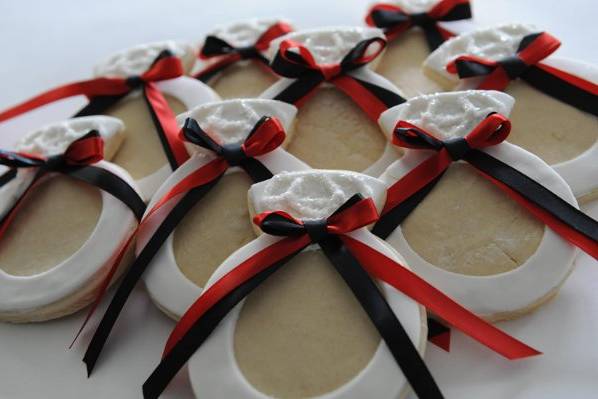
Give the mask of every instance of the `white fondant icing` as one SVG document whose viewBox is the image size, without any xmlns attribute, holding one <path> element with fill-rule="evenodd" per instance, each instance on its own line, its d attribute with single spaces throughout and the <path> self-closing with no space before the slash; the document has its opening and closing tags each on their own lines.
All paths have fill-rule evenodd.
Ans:
<svg viewBox="0 0 598 399">
<path fill-rule="evenodd" d="M 17 151 L 36 154 L 46 156 L 50 156 L 63 153 L 72 142 L 88 133 L 92 130 L 98 131 L 107 146 L 121 134 L 124 128 L 124 124 L 119 119 L 107 116 L 89 116 L 75 118 L 47 125 L 27 134 L 17 142 L 15 146 Z"/>
<path fill-rule="evenodd" d="M 357 172 L 330 170 L 310 170 L 306 171 L 281 173 L 266 181 L 252 185 L 249 193 L 249 197 L 255 211 L 259 213 L 269 210 L 282 210 L 299 219 L 310 220 L 325 218 L 329 216 L 354 194 L 361 194 L 366 198 L 374 198 L 379 211 L 384 203 L 386 186 L 377 179 Z"/>
<path fill-rule="evenodd" d="M 117 52 L 100 63 L 94 69 L 94 76 L 123 77 L 127 77 L 141 74 L 147 70 L 162 51 L 168 50 L 181 59 L 187 71 L 192 65 L 191 60 L 195 59 L 195 48 L 189 43 L 178 41 L 169 40 L 165 41 L 142 44 Z"/>
<path fill-rule="evenodd" d="M 523 309 L 539 300 L 558 287 L 570 273 L 577 250 L 547 227 L 536 252 L 517 268 L 508 272 L 490 276 L 472 276 L 446 271 L 426 261 L 410 247 L 399 226 L 386 240 L 405 257 L 415 272 L 439 289 L 467 308 L 478 314 L 490 317 L 497 314 L 513 312 Z M 539 158 L 517 146 L 505 142 L 483 150 L 494 157 L 510 165 L 540 183 L 577 208 L 577 203 L 570 189 L 562 178 L 549 166 Z M 390 186 L 430 156 L 430 151 L 412 150 L 406 149 L 403 157 L 391 165 L 379 178 Z M 407 120 L 415 124 L 420 120 L 417 115 L 403 110 L 410 107 L 412 102 L 417 103 L 421 101 L 421 96 L 384 112 L 379 122 L 390 135 L 397 121 L 406 116 Z M 447 103 L 451 99 L 459 104 L 459 95 L 476 96 L 492 96 L 498 99 L 496 112 L 501 106 L 507 108 L 502 113 L 507 116 L 514 101 L 508 95 L 497 92 L 469 91 L 448 93 L 436 94 L 438 98 L 443 98 Z M 437 108 L 434 114 L 428 114 L 437 121 L 426 120 L 427 127 L 421 126 L 442 137 L 447 137 L 438 131 L 433 132 L 431 127 L 440 126 L 461 136 L 467 133 L 463 127 L 459 128 L 462 122 L 458 118 L 453 120 L 454 128 L 442 121 L 454 110 L 449 106 Z M 426 96 L 431 107 L 435 100 L 434 95 Z M 423 103 L 418 106 L 422 113 L 428 112 Z M 482 103 L 482 107 L 486 107 L 487 103 Z"/>
<path fill-rule="evenodd" d="M 346 26 L 344 27 L 332 27 L 322 28 L 292 32 L 276 39 L 272 41 L 267 53 L 268 59 L 273 59 L 282 41 L 288 39 L 301 43 L 309 50 L 318 64 L 322 64 L 339 63 L 348 52 L 360 41 L 376 37 L 385 38 L 384 33 L 379 28 L 357 27 Z M 371 51 L 375 51 L 372 47 Z"/>
<path fill-rule="evenodd" d="M 177 116 L 177 122 L 181 128 L 188 117 L 196 120 L 204 130 L 225 144 L 238 143 L 244 141 L 257 122 L 264 116 L 272 116 L 278 118 L 288 132 L 297 111 L 293 105 L 273 100 L 263 99 L 232 99 L 204 104 Z"/>
<path fill-rule="evenodd" d="M 266 30 L 278 22 L 289 22 L 280 18 L 254 18 L 246 20 L 238 21 L 230 24 L 217 26 L 209 35 L 212 35 L 225 41 L 235 47 L 244 47 L 254 45 L 255 43 Z"/>
<path fill-rule="evenodd" d="M 379 119 L 379 123 L 383 130 L 390 136 L 398 120 L 405 120 L 443 139 L 454 137 L 460 137 L 468 133 L 490 113 L 495 111 L 506 116 L 510 113 L 515 101 L 512 97 L 502 92 L 494 91 L 469 90 L 469 91 L 452 92 L 422 95 L 411 99 L 405 103 L 385 111 Z"/>
<path fill-rule="evenodd" d="M 202 128 L 226 142 L 238 141 L 246 136 L 261 116 L 277 116 L 286 129 L 291 128 L 296 111 L 294 106 L 279 101 L 254 99 L 236 99 L 207 104 L 179 116 L 178 121 L 181 126 L 187 116 L 195 118 Z M 171 234 L 150 264 L 143 278 L 150 296 L 165 310 L 176 317 L 180 317 L 201 293 L 202 288 L 190 281 L 181 271 L 176 262 L 173 250 L 173 235 Z M 156 192 L 149 204 L 148 209 L 152 208 L 170 189 L 187 176 L 214 158 L 213 154 L 195 149 L 191 158 L 177 169 Z M 287 171 L 310 169 L 307 165 L 286 152 L 280 147 L 258 158 L 273 174 Z M 179 200 L 175 199 L 164 206 L 152 221 L 149 227 L 137 240 L 136 251 L 139 253 L 163 217 Z M 218 118 L 212 120 L 212 114 L 218 110 L 222 110 Z M 242 169 L 232 168 L 226 173 L 238 173 Z M 235 131 L 227 122 L 231 122 L 240 131 Z"/>
<path fill-rule="evenodd" d="M 73 254 L 61 263 L 42 273 L 29 276 L 14 276 L 0 270 L 0 312 L 8 312 L 12 313 L 29 312 L 62 299 L 80 290 L 93 280 L 102 279 L 107 275 L 114 256 L 138 222 L 131 210 L 117 198 L 106 192 L 101 191 L 102 209 L 97 225 L 88 240 Z M 19 151 L 30 150 L 46 155 L 52 155 L 64 149 L 75 139 L 88 132 L 90 127 L 98 129 L 105 137 L 113 137 L 123 124 L 116 118 L 94 116 L 77 118 L 47 126 L 32 133 L 22 140 L 17 147 Z M 17 177 L 0 190 L 1 212 L 5 213 L 32 179 L 34 170 L 18 171 Z M 137 190 L 134 180 L 121 168 L 104 160 L 93 165 L 114 173 Z M 102 132 L 103 127 L 108 131 Z"/>
<path fill-rule="evenodd" d="M 192 386 L 196 394 L 208 397 L 221 397 L 256 399 L 266 399 L 271 397 L 252 386 L 244 377 L 236 361 L 234 347 L 234 333 L 240 312 L 244 304 L 244 299 L 226 316 L 209 338 L 190 359 L 188 369 Z M 403 397 L 409 388 L 403 375 L 385 343 L 381 341 L 374 355 L 365 368 L 349 381 L 337 388 L 318 397 L 320 399 L 360 399 L 366 397 L 373 399 L 383 399 Z M 381 290 L 392 310 L 399 319 L 413 343 L 422 353 L 425 346 L 426 328 L 422 328 L 423 308 L 407 297 L 385 283 L 379 282 Z M 234 253 L 216 270 L 207 283 L 206 288 L 211 286 L 220 278 L 244 260 L 280 238 L 263 234 Z M 368 232 L 364 227 L 347 235 L 362 242 L 401 264 L 406 265 L 405 260 L 385 243 Z"/>
<path fill-rule="evenodd" d="M 541 31 L 534 26 L 525 24 L 512 23 L 488 28 L 485 28 L 463 33 L 446 41 L 428 56 L 424 63 L 424 67 L 432 70 L 447 79 L 456 83 L 459 79 L 458 75 L 449 73 L 446 69 L 446 65 L 451 61 L 460 56 L 465 55 L 474 55 L 496 61 L 515 54 L 520 42 L 527 35 Z"/>
</svg>

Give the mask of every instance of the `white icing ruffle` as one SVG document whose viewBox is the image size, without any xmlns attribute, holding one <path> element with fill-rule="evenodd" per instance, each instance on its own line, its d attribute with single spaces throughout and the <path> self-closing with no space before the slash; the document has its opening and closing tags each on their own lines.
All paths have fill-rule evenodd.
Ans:
<svg viewBox="0 0 598 399">
<path fill-rule="evenodd" d="M 217 37 L 225 41 L 235 47 L 244 47 L 253 45 L 266 30 L 278 22 L 287 22 L 286 20 L 279 18 L 268 18 L 266 19 L 255 18 L 239 21 L 231 24 L 218 26 L 211 32 L 209 34 Z"/>
<path fill-rule="evenodd" d="M 489 114 L 494 111 L 504 115 L 510 114 L 515 101 L 510 95 L 497 91 L 470 90 L 464 91 L 430 94 L 419 96 L 411 99 L 384 112 L 379 119 L 380 127 L 391 137 L 397 120 L 405 120 L 433 134 L 442 139 L 453 137 L 461 137 L 467 134 Z"/>
<path fill-rule="evenodd" d="M 177 125 L 182 126 L 187 118 L 194 118 L 204 130 L 219 139 L 225 144 L 238 143 L 244 140 L 262 116 L 273 116 L 280 120 L 286 131 L 289 131 L 297 110 L 294 106 L 280 101 L 263 99 L 232 99 L 204 104 L 177 116 Z"/>
<path fill-rule="evenodd" d="M 195 48 L 189 43 L 170 40 L 138 45 L 116 53 L 94 67 L 94 76 L 106 76 L 127 77 L 141 74 L 147 70 L 162 51 L 169 50 L 174 55 L 182 59 L 184 65 L 187 70 L 191 67 L 195 58 Z"/>
<path fill-rule="evenodd" d="M 267 57 L 272 60 L 278 50 L 280 44 L 283 40 L 290 39 L 301 43 L 309 49 L 318 64 L 322 64 L 339 63 L 348 52 L 360 41 L 376 37 L 385 38 L 383 31 L 377 28 L 344 26 L 346 27 L 329 27 L 293 32 L 273 40 L 267 52 Z"/>
<path fill-rule="evenodd" d="M 106 116 L 87 116 L 67 120 L 50 124 L 29 133 L 18 141 L 15 146 L 17 151 L 47 156 L 50 156 L 63 153 L 72 142 L 88 133 L 92 130 L 97 130 L 104 140 L 106 146 L 111 146 L 113 140 L 117 139 L 124 129 L 124 124 L 117 118 Z"/>
<path fill-rule="evenodd" d="M 359 193 L 365 197 L 374 199 L 379 210 L 385 198 L 386 186 L 377 179 L 357 172 L 330 170 L 310 170 L 306 171 L 280 173 L 267 181 L 252 185 L 249 193 L 249 197 L 256 213 L 272 210 L 282 210 L 299 219 L 310 220 L 328 217 L 353 195 Z"/>
<path fill-rule="evenodd" d="M 461 34 L 446 41 L 428 56 L 424 63 L 424 67 L 429 69 L 452 81 L 457 82 L 459 79 L 456 74 L 451 74 L 446 71 L 446 66 L 449 62 L 462 55 L 473 55 L 496 61 L 515 54 L 521 40 L 527 35 L 538 32 L 540 30 L 532 25 L 516 23 L 512 23 L 493 27 L 475 30 Z"/>
</svg>

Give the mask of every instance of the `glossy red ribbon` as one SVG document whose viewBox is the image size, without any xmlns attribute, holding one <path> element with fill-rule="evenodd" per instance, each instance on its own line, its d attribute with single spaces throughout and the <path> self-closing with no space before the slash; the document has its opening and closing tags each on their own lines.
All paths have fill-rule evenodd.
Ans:
<svg viewBox="0 0 598 399">
<path fill-rule="evenodd" d="M 512 337 L 476 316 L 440 292 L 403 266 L 363 243 L 346 234 L 375 222 L 378 217 L 374 202 L 367 198 L 329 218 L 326 227 L 328 233 L 338 235 L 350 252 L 371 275 L 389 284 L 423 305 L 454 327 L 459 329 L 493 350 L 510 359 L 517 359 L 540 354 L 541 353 Z M 311 242 L 310 236 L 306 233 L 301 235 L 284 238 L 266 247 L 248 258 L 226 274 L 204 291 L 201 295 L 182 317 L 168 339 L 165 348 L 164 355 L 168 354 L 174 346 L 189 330 L 202 315 L 234 289 L 270 266 L 303 248 Z M 259 226 L 268 216 L 274 213 L 296 224 L 302 224 L 302 222 L 281 211 L 261 213 L 254 218 L 254 223 Z"/>
</svg>

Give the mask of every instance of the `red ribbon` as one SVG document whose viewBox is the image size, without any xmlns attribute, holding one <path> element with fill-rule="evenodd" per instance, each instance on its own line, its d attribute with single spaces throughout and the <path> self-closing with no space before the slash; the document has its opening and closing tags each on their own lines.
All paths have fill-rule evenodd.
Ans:
<svg viewBox="0 0 598 399">
<path fill-rule="evenodd" d="M 517 340 L 476 316 L 440 292 L 403 266 L 363 243 L 347 235 L 350 232 L 373 223 L 378 217 L 374 202 L 367 198 L 327 219 L 326 229 L 328 233 L 338 235 L 350 252 L 371 275 L 387 283 L 425 306 L 452 325 L 502 355 L 510 359 L 517 359 L 540 354 L 541 353 Z M 188 331 L 202 315 L 234 289 L 254 276 L 277 262 L 309 245 L 311 239 L 307 232 L 301 235 L 284 238 L 268 246 L 251 256 L 227 273 L 202 293 L 195 303 L 190 307 L 177 324 L 166 343 L 164 355 L 168 354 L 173 347 Z M 269 215 L 276 214 L 296 224 L 304 223 L 281 211 L 261 213 L 254 218 L 254 223 L 260 226 Z"/>
<path fill-rule="evenodd" d="M 76 341 L 104 296 L 128 248 L 135 238 L 141 234 L 149 233 L 149 227 L 160 221 L 153 222 L 156 212 L 177 197 L 195 188 L 209 183 L 223 175 L 230 166 L 222 156 L 218 156 L 185 177 L 168 191 L 145 215 L 138 226 L 125 243 L 116 256 L 108 274 L 99 288 L 97 296 L 71 345 Z M 252 135 L 247 138 L 241 147 L 247 157 L 258 157 L 274 150 L 286 139 L 284 128 L 278 119 L 272 117 L 268 119 L 257 128 Z M 180 136 L 184 138 L 182 130 Z"/>
<path fill-rule="evenodd" d="M 448 148 L 443 146 L 434 154 L 414 168 L 389 188 L 387 192 L 387 201 L 382 213 L 386 214 L 441 175 L 454 161 Z M 530 212 L 534 216 L 566 240 L 582 249 L 593 257 L 598 259 L 598 244 L 590 238 L 579 232 L 557 218 L 546 210 L 527 199 L 504 183 L 481 171 L 476 169 L 479 174 L 491 182 Z M 468 134 L 464 138 L 471 149 L 481 149 L 498 144 L 508 136 L 511 128 L 511 122 L 501 114 L 492 114 L 482 121 Z M 412 144 L 409 140 L 409 134 L 420 133 L 431 137 L 436 140 L 433 135 L 405 121 L 399 121 L 395 130 L 401 129 L 408 134 L 402 140 L 398 135 L 393 135 L 393 144 L 408 148 L 430 148 Z"/>
<path fill-rule="evenodd" d="M 297 65 L 309 71 L 318 72 L 324 77 L 324 81 L 328 82 L 334 85 L 350 97 L 368 116 L 368 117 L 376 122 L 380 114 L 388 109 L 388 106 L 359 83 L 352 77 L 346 73 L 345 66 L 341 64 L 318 64 L 308 48 L 301 44 L 301 43 L 289 39 L 281 41 L 279 52 L 280 57 L 290 65 Z M 384 49 L 386 45 L 386 41 L 381 38 L 374 38 L 368 45 L 361 49 L 361 52 L 348 64 L 351 70 L 364 66 L 374 60 Z M 296 104 L 299 108 L 309 97 L 309 95 L 301 98 Z M 377 47 L 373 52 L 369 52 L 372 45 L 377 45 Z M 300 57 L 300 60 L 297 59 L 297 53 Z"/>
<path fill-rule="evenodd" d="M 495 61 L 472 55 L 464 55 L 458 57 L 447 64 L 446 69 L 449 73 L 458 74 L 457 64 L 461 62 L 471 62 L 495 69 L 491 73 L 485 76 L 483 80 L 477 88 L 484 90 L 504 90 L 509 84 L 511 79 L 500 61 Z M 531 66 L 536 65 L 545 70 L 547 66 L 540 63 L 540 61 L 546 58 L 560 47 L 560 40 L 549 34 L 544 32 L 521 51 L 517 52 L 515 56 L 527 66 Z M 561 71 L 562 74 L 567 74 Z"/>
<path fill-rule="evenodd" d="M 399 6 L 391 4 L 382 3 L 378 3 L 371 6 L 367 13 L 365 20 L 366 24 L 373 27 L 377 26 L 373 18 L 372 13 L 377 10 L 394 12 L 398 14 L 403 14 L 408 17 L 404 23 L 395 25 L 385 30 L 385 34 L 388 39 L 393 40 L 414 26 L 414 22 L 410 14 L 405 11 Z M 456 6 L 463 4 L 469 4 L 469 0 L 442 0 L 437 3 L 430 10 L 425 13 L 432 20 L 438 21 L 451 12 Z M 454 33 L 442 27 L 436 22 L 435 26 L 445 40 L 446 40 L 456 35 Z"/>
<path fill-rule="evenodd" d="M 180 59 L 173 56 L 158 59 L 148 70 L 138 77 L 138 82 L 143 85 L 147 98 L 155 112 L 163 128 L 170 147 L 179 165 L 189 158 L 183 144 L 176 139 L 178 129 L 176 125 L 175 116 L 163 95 L 157 87 L 154 82 L 176 78 L 184 75 L 184 70 Z M 135 83 L 130 79 L 114 77 L 102 77 L 89 80 L 75 82 L 54 88 L 6 110 L 0 113 L 0 122 L 7 120 L 42 106 L 59 100 L 79 95 L 84 95 L 90 99 L 97 96 L 105 96 L 124 95 L 136 88 Z"/>
</svg>

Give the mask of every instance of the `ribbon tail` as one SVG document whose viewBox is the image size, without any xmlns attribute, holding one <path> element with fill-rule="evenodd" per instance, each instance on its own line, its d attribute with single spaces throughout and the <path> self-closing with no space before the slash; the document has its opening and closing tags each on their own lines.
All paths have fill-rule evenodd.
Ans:
<svg viewBox="0 0 598 399">
<path fill-rule="evenodd" d="M 437 49 L 446 39 L 444 36 L 437 23 L 433 23 L 424 27 L 423 28 L 427 44 L 431 52 Z M 447 32 L 449 31 L 444 30 Z"/>
<path fill-rule="evenodd" d="M 297 79 L 275 96 L 273 100 L 285 102 L 289 104 L 293 104 L 299 108 L 309 99 L 309 97 L 315 93 L 315 89 L 323 82 L 323 78 L 317 74 L 313 74 L 305 77 Z"/>
<path fill-rule="evenodd" d="M 127 94 L 115 95 L 107 95 L 95 96 L 90 98 L 88 104 L 86 105 L 75 114 L 72 117 L 76 117 L 98 115 L 106 113 L 108 109 L 112 107 L 125 97 L 126 97 L 128 93 Z"/>
<path fill-rule="evenodd" d="M 433 318 L 429 317 L 427 318 L 428 328 L 428 335 L 427 340 L 447 352 L 450 352 L 451 332 L 450 328 L 441 323 Z"/>
<path fill-rule="evenodd" d="M 180 320 L 168 339 L 162 360 L 143 385 L 144 399 L 158 398 L 172 379 L 193 354 L 197 350 L 232 309 L 251 292 L 293 257 L 299 251 L 309 244 L 309 240 L 305 235 L 297 238 L 286 238 L 275 243 L 255 254 L 233 269 L 200 295 L 197 301 L 190 307 Z"/>
<path fill-rule="evenodd" d="M 329 237 L 318 243 L 327 257 L 352 291 L 387 345 L 396 362 L 410 384 L 412 388 L 419 398 L 444 398 L 428 368 L 399 320 L 372 279 L 338 237 Z"/>
<path fill-rule="evenodd" d="M 520 77 L 535 88 L 546 94 L 570 105 L 582 111 L 598 116 L 598 85 L 553 67 L 541 63 L 537 65 L 529 67 Z"/>
<path fill-rule="evenodd" d="M 233 55 L 221 57 L 221 59 L 214 62 L 193 75 L 194 78 L 204 83 L 208 83 L 212 78 L 223 71 L 227 68 L 232 65 L 236 62 L 240 60 L 240 56 L 237 54 L 231 54 Z"/>
<path fill-rule="evenodd" d="M 423 305 L 429 310 L 455 328 L 461 331 L 494 351 L 511 360 L 524 358 L 541 354 L 542 353 L 502 331 L 475 315 L 441 292 L 409 270 L 379 252 L 356 240 L 347 236 L 343 236 L 343 241 L 367 271 L 373 276 L 389 284 Z"/>
<path fill-rule="evenodd" d="M 166 155 L 172 170 L 175 170 L 190 157 L 183 143 L 178 137 L 178 133 L 179 129 L 176 122 L 176 117 L 163 95 L 155 83 L 149 82 L 144 85 L 143 93 L 154 124 Z"/>
</svg>

